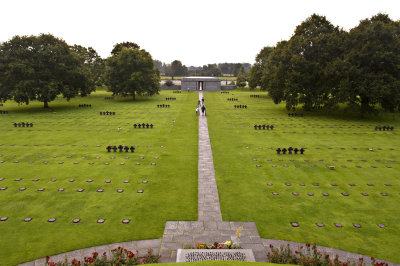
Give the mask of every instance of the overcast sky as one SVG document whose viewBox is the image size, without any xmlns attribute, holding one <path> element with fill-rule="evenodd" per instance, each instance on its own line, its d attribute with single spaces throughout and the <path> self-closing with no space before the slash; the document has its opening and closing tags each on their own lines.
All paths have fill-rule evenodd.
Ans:
<svg viewBox="0 0 400 266">
<path fill-rule="evenodd" d="M 181 60 L 183 64 L 198 66 L 210 63 L 237 62 L 246 62 L 253 63 L 256 55 L 265 45 L 273 46 L 279 41 L 289 39 L 298 25 L 313 13 L 326 16 L 331 23 L 348 30 L 358 25 L 359 21 L 379 13 L 386 13 L 394 20 L 400 20 L 400 0 L 274 0 L 118 0 L 1 0 L 0 31 L 0 41 L 4 42 L 16 35 L 36 35 L 42 33 L 50 33 L 65 40 L 69 45 L 78 44 L 86 47 L 91 46 L 104 58 L 108 57 L 114 45 L 119 42 L 129 41 L 134 42 L 151 53 L 154 58 L 168 63 L 176 59 Z"/>
</svg>

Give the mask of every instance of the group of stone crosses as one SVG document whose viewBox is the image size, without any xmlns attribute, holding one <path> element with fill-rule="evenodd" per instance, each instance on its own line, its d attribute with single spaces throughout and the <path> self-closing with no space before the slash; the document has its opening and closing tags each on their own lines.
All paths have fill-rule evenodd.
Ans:
<svg viewBox="0 0 400 266">
<path fill-rule="evenodd" d="M 133 124 L 133 127 L 136 128 L 151 128 L 151 130 L 154 126 L 153 124 L 143 123 L 142 124 L 138 123 L 139 124 Z"/>
<path fill-rule="evenodd" d="M 257 129 L 261 130 L 261 129 L 265 130 L 265 129 L 269 130 L 269 129 L 273 130 L 274 128 L 274 126 L 272 125 L 254 125 L 254 129 L 257 130 Z"/>
<path fill-rule="evenodd" d="M 380 127 L 382 126 L 376 126 L 375 129 L 375 131 L 379 130 L 379 131 L 383 130 L 383 131 L 387 130 L 388 132 L 389 130 L 393 131 L 394 127 L 392 126 L 388 127 L 390 126 L 386 126 Z"/>
<path fill-rule="evenodd" d="M 13 124 L 15 128 L 16 127 L 22 127 L 20 126 L 25 127 L 25 126 L 28 127 L 33 127 L 33 123 L 27 123 L 29 122 L 23 123 L 25 122 L 21 122 L 19 123 L 15 123 Z"/>
<path fill-rule="evenodd" d="M 250 95 L 250 97 L 255 98 L 260 98 L 260 95 Z"/>
<path fill-rule="evenodd" d="M 8 111 L 4 110 L 0 110 L 0 114 L 8 114 Z"/>
<path fill-rule="evenodd" d="M 288 113 L 288 116 L 291 117 L 302 117 L 305 115 L 301 113 L 300 114 L 296 113 L 295 113 Z"/>
<path fill-rule="evenodd" d="M 169 108 L 170 106 L 171 105 L 163 104 L 158 104 L 157 107 L 160 108 Z"/>
<path fill-rule="evenodd" d="M 82 107 L 87 108 L 85 107 L 91 108 L 92 107 L 91 104 L 79 104 L 79 107 Z"/>
<path fill-rule="evenodd" d="M 104 112 L 100 112 L 100 115 L 115 115 L 115 112 L 111 112 L 108 111 Z"/>
<path fill-rule="evenodd" d="M 234 105 L 235 110 L 236 108 L 240 108 L 247 109 L 247 105 Z"/>
<path fill-rule="evenodd" d="M 166 100 L 176 100 L 176 98 L 174 97 L 166 97 Z"/>
<path fill-rule="evenodd" d="M 114 99 L 114 97 L 104 97 L 105 100 L 110 100 Z"/>
<path fill-rule="evenodd" d="M 126 151 L 124 152 L 129 152 L 130 149 L 131 153 L 134 153 L 135 149 L 135 147 L 131 146 L 130 147 L 126 146 L 119 145 L 117 148 L 117 146 L 113 146 L 109 145 L 106 148 L 107 152 L 111 152 L 112 149 L 114 152 L 118 152 L 116 151 L 119 150 L 119 152 L 123 152 L 124 149 Z"/>
<path fill-rule="evenodd" d="M 238 99 L 236 98 L 227 98 L 228 101 L 238 101 Z"/>
<path fill-rule="evenodd" d="M 289 147 L 288 149 L 284 148 L 283 149 L 279 148 L 276 149 L 277 154 L 280 154 L 281 151 L 283 154 L 287 154 L 285 153 L 288 152 L 288 154 L 292 154 L 293 151 L 295 154 L 299 154 L 297 153 L 300 152 L 300 154 L 304 154 L 305 150 L 304 148 L 299 148 L 301 149 Z"/>
<path fill-rule="evenodd" d="M 222 91 L 219 93 L 224 94 L 229 94 L 231 92 L 227 91 Z"/>
<path fill-rule="evenodd" d="M 173 93 L 181 93 L 181 91 L 180 90 L 177 90 L 173 91 Z"/>
</svg>

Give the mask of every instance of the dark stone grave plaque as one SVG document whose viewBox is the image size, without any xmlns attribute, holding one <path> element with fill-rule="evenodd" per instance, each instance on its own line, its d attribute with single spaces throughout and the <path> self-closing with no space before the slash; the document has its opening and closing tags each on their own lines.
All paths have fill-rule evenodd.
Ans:
<svg viewBox="0 0 400 266">
<path fill-rule="evenodd" d="M 110 164 L 107 162 L 103 164 L 108 165 Z"/>
<path fill-rule="evenodd" d="M 274 184 L 270 183 L 267 183 L 267 186 L 272 186 Z"/>
<path fill-rule="evenodd" d="M 386 226 L 383 224 L 377 224 L 377 226 L 381 228 L 385 228 Z"/>
<path fill-rule="evenodd" d="M 119 193 L 123 193 L 125 191 L 121 189 L 118 189 L 117 192 Z"/>
<path fill-rule="evenodd" d="M 125 181 L 122 182 L 124 183 L 129 183 L 130 181 L 129 180 L 125 180 Z"/>
<path fill-rule="evenodd" d="M 75 223 L 79 223 L 80 221 L 80 219 L 75 219 L 71 222 Z"/>
<path fill-rule="evenodd" d="M 314 193 L 307 193 L 308 196 L 314 196 Z"/>
<path fill-rule="evenodd" d="M 16 181 L 21 181 L 22 179 L 21 178 L 17 178 L 17 179 L 14 180 Z"/>
<path fill-rule="evenodd" d="M 329 196 L 329 194 L 327 193 L 322 193 L 323 196 Z"/>
<path fill-rule="evenodd" d="M 18 189 L 20 190 L 18 191 L 23 191 L 27 189 L 23 187 Z"/>
<path fill-rule="evenodd" d="M 105 183 L 111 183 L 111 180 L 105 180 Z"/>
<path fill-rule="evenodd" d="M 335 226 L 336 227 L 340 228 L 343 227 L 343 225 L 339 223 L 336 223 L 334 224 Z"/>
<path fill-rule="evenodd" d="M 105 191 L 102 189 L 98 189 L 97 192 L 101 192 L 100 193 Z"/>
<path fill-rule="evenodd" d="M 85 182 L 91 183 L 89 182 L 93 182 L 93 180 L 89 179 Z"/>
<path fill-rule="evenodd" d="M 361 228 L 361 225 L 359 224 L 353 224 L 353 226 L 357 228 Z"/>
<path fill-rule="evenodd" d="M 291 186 L 291 184 L 289 183 L 285 183 L 286 186 Z"/>
<path fill-rule="evenodd" d="M 302 183 L 300 184 L 298 185 L 300 186 L 304 186 L 306 185 Z"/>
<path fill-rule="evenodd" d="M 271 193 L 276 196 L 277 195 L 279 195 L 279 193 L 275 192 Z"/>
<path fill-rule="evenodd" d="M 105 221 L 105 219 L 99 219 L 98 218 L 97 223 L 104 223 Z"/>
<path fill-rule="evenodd" d="M 386 168 L 393 168 L 390 166 L 386 166 Z"/>
<path fill-rule="evenodd" d="M 319 186 L 319 183 L 313 183 L 313 186 Z"/>
<path fill-rule="evenodd" d="M 291 193 L 295 196 L 299 196 L 299 193 L 295 192 Z"/>
<path fill-rule="evenodd" d="M 54 179 L 49 180 L 52 182 L 56 182 L 57 180 L 53 178 Z"/>
<path fill-rule="evenodd" d="M 315 224 L 319 227 L 324 227 L 324 224 L 322 223 L 317 223 Z"/>
<path fill-rule="evenodd" d="M 39 188 L 38 191 L 44 191 L 46 189 L 44 188 Z"/>
<path fill-rule="evenodd" d="M 149 182 L 147 180 L 143 180 L 142 182 L 143 184 L 147 184 Z"/>
<path fill-rule="evenodd" d="M 349 184 L 349 186 L 352 186 L 353 187 L 357 185 L 353 184 Z"/>
<path fill-rule="evenodd" d="M 47 221 L 51 223 L 52 223 L 56 221 L 56 219 L 55 218 L 51 218 Z"/>
<path fill-rule="evenodd" d="M 75 180 L 74 179 L 70 179 L 69 182 L 74 182 Z"/>
<path fill-rule="evenodd" d="M 125 224 L 129 224 L 130 222 L 130 220 L 129 219 L 126 219 L 122 220 L 122 223 Z"/>
<path fill-rule="evenodd" d="M 82 189 L 78 189 L 77 192 L 83 192 L 85 190 L 81 188 Z"/>
<path fill-rule="evenodd" d="M 140 165 L 140 163 L 136 163 L 136 165 Z"/>
<path fill-rule="evenodd" d="M 29 222 L 33 219 L 31 218 L 25 218 L 24 220 L 25 222 Z"/>
<path fill-rule="evenodd" d="M 144 191 L 142 190 L 138 190 L 137 193 L 144 193 Z"/>
<path fill-rule="evenodd" d="M 64 190 L 64 188 L 59 188 L 58 190 L 59 192 L 63 192 Z"/>
<path fill-rule="evenodd" d="M 34 179 L 31 181 L 36 182 L 40 180 L 41 179 Z"/>
<path fill-rule="evenodd" d="M 383 196 L 388 196 L 388 194 L 386 193 L 379 193 Z"/>
<path fill-rule="evenodd" d="M 347 193 L 340 193 L 344 196 L 349 196 L 349 194 Z"/>
<path fill-rule="evenodd" d="M 1 188 L 0 189 L 0 190 L 4 191 L 5 189 L 6 191 L 7 187 L 3 187 Z"/>
<path fill-rule="evenodd" d="M 272 165 L 272 167 L 278 167 L 276 165 Z"/>
<path fill-rule="evenodd" d="M 256 167 L 261 167 L 261 165 L 256 165 Z"/>
<path fill-rule="evenodd" d="M 0 221 L 7 221 L 8 219 L 8 217 L 2 217 L 1 216 Z"/>
<path fill-rule="evenodd" d="M 125 165 L 125 163 L 121 162 L 120 165 Z"/>
</svg>

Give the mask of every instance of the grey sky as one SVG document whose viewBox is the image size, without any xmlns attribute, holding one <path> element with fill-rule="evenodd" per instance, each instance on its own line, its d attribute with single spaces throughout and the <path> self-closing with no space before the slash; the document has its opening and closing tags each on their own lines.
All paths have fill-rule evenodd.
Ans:
<svg viewBox="0 0 400 266">
<path fill-rule="evenodd" d="M 277 41 L 289 39 L 298 25 L 313 13 L 324 15 L 333 24 L 348 30 L 358 25 L 360 20 L 371 17 L 379 12 L 386 13 L 394 20 L 400 20 L 400 0 L 366 0 L 362 1 L 342 0 L 329 1 L 319 0 L 279 0 L 275 1 L 261 0 L 109 0 L 1 0 L 0 41 L 6 41 L 16 35 L 27 35 L 43 33 L 50 33 L 65 40 L 69 44 L 79 44 L 85 46 L 91 46 L 104 58 L 109 56 L 114 44 L 125 41 L 135 42 L 152 54 L 153 58 L 168 63 L 176 59 L 181 60 L 186 65 L 201 65 L 209 63 L 238 62 L 246 62 L 253 63 L 257 53 L 266 45 L 275 45 Z"/>
</svg>

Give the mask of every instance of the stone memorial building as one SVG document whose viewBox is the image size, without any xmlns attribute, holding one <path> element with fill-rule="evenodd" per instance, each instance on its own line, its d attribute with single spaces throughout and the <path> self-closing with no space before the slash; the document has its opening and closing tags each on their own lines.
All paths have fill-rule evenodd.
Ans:
<svg viewBox="0 0 400 266">
<path fill-rule="evenodd" d="M 184 91 L 217 91 L 221 90 L 221 83 L 220 79 L 213 77 L 185 77 L 181 79 L 181 90 Z"/>
</svg>

